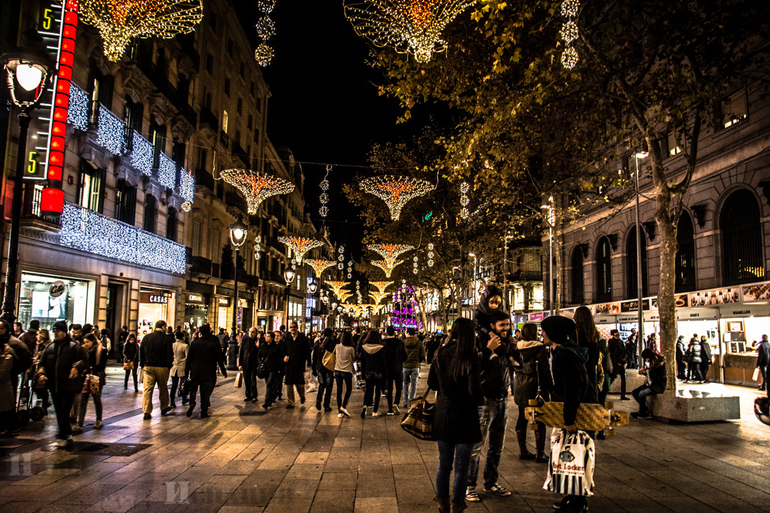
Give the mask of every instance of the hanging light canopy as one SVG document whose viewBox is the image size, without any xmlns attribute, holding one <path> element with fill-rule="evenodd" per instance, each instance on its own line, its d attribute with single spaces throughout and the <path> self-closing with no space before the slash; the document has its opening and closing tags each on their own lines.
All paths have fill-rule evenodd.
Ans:
<svg viewBox="0 0 770 513">
<path fill-rule="evenodd" d="M 442 52 L 446 50 L 446 43 L 441 38 L 442 31 L 455 17 L 470 6 L 476 3 L 476 0 L 366 0 L 360 3 L 344 3 L 344 13 L 358 35 L 370 40 L 376 46 L 394 48 L 397 52 L 412 54 L 417 62 L 428 62 L 434 52 Z"/>
<path fill-rule="evenodd" d="M 324 282 L 330 287 L 332 291 L 335 295 L 339 299 L 342 294 L 342 289 L 349 284 L 349 282 L 341 281 L 328 281 Z"/>
<path fill-rule="evenodd" d="M 393 263 L 397 260 L 398 256 L 415 248 L 409 245 L 395 244 L 369 244 L 367 247 L 381 255 L 385 261 Z"/>
<path fill-rule="evenodd" d="M 317 278 L 320 278 L 323 272 L 327 269 L 337 264 L 334 261 L 313 259 L 305 261 L 305 263 L 313 268 L 315 272 Z"/>
<path fill-rule="evenodd" d="M 371 281 L 368 283 L 378 289 L 378 291 L 383 292 L 384 292 L 386 288 L 390 285 L 394 283 L 393 281 Z"/>
<path fill-rule="evenodd" d="M 277 240 L 291 249 L 294 255 L 294 259 L 299 263 L 301 263 L 305 254 L 309 251 L 324 244 L 322 242 L 312 239 L 300 237 L 291 237 L 281 236 Z"/>
<path fill-rule="evenodd" d="M 374 304 L 379 304 L 381 302 L 383 298 L 390 296 L 390 293 L 386 292 L 374 291 L 370 291 L 369 294 L 374 300 Z"/>
<path fill-rule="evenodd" d="M 104 42 L 104 53 L 110 61 L 118 61 L 132 39 L 157 37 L 169 39 L 181 34 L 192 32 L 203 18 L 203 0 L 80 0 L 80 17 L 84 22 L 97 28 Z"/>
<path fill-rule="evenodd" d="M 403 261 L 397 261 L 391 262 L 384 260 L 377 261 L 372 261 L 371 264 L 380 268 L 385 272 L 387 278 L 390 279 L 392 273 L 395 267 L 403 263 Z"/>
<path fill-rule="evenodd" d="M 403 207 L 407 202 L 416 197 L 422 196 L 436 188 L 427 181 L 410 177 L 398 177 L 390 175 L 367 178 L 360 183 L 360 188 L 366 192 L 374 195 L 383 200 L 388 206 L 392 220 L 398 220 Z"/>
<path fill-rule="evenodd" d="M 295 188 L 294 184 L 281 178 L 259 173 L 246 169 L 228 169 L 220 172 L 220 177 L 227 183 L 239 189 L 246 199 L 248 204 L 248 212 L 250 215 L 257 214 L 258 207 L 266 198 L 276 195 L 291 193 Z"/>
</svg>

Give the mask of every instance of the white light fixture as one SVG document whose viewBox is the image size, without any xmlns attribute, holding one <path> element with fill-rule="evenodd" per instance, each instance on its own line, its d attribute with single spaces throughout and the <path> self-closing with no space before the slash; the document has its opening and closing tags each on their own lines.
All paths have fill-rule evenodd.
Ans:
<svg viewBox="0 0 770 513">
<path fill-rule="evenodd" d="M 41 83 L 43 76 L 43 71 L 41 68 L 27 64 L 19 64 L 16 69 L 16 77 L 20 85 L 27 91 L 32 91 Z"/>
<path fill-rule="evenodd" d="M 243 223 L 241 214 L 237 214 L 236 222 L 229 226 L 230 239 L 232 243 L 235 248 L 240 248 L 244 243 L 246 239 L 247 235 L 247 226 Z"/>
<path fill-rule="evenodd" d="M 291 285 L 296 275 L 296 274 L 291 268 L 287 268 L 284 272 L 284 278 L 287 284 L 287 285 Z"/>
</svg>

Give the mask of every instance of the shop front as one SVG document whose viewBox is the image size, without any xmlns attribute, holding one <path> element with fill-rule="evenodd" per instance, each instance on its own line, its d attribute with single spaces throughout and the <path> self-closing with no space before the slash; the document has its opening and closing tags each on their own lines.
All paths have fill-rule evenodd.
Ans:
<svg viewBox="0 0 770 513">
<path fill-rule="evenodd" d="M 200 293 L 187 293 L 186 298 L 185 309 L 184 328 L 190 331 L 198 328 L 203 324 L 208 321 L 209 300 L 207 295 Z"/>
<path fill-rule="evenodd" d="M 50 330 L 55 322 L 63 320 L 70 324 L 76 323 L 81 324 L 94 323 L 96 299 L 96 280 L 81 279 L 56 275 L 48 275 L 29 272 L 22 272 L 18 301 L 18 318 L 24 327 L 28 327 L 31 320 L 39 320 L 41 328 Z"/>
<path fill-rule="evenodd" d="M 166 321 L 168 325 L 174 326 L 174 313 L 176 310 L 176 293 L 167 290 L 142 288 L 140 291 L 140 297 L 138 315 L 137 335 L 140 339 L 145 335 L 153 331 L 155 323 L 160 320 Z"/>
<path fill-rule="evenodd" d="M 230 311 L 231 303 L 231 298 L 227 297 L 217 297 L 216 303 L 217 309 L 217 324 L 213 331 L 216 333 L 220 328 L 224 328 L 225 330 L 229 330 L 228 327 L 231 321 Z"/>
<path fill-rule="evenodd" d="M 720 317 L 719 324 L 725 356 L 724 368 L 725 382 L 730 384 L 749 385 L 758 385 L 759 381 L 754 380 L 753 374 L 757 364 L 757 353 L 755 347 L 762 339 L 762 335 L 770 334 L 770 305 L 764 304 L 732 304 L 719 307 Z"/>
</svg>

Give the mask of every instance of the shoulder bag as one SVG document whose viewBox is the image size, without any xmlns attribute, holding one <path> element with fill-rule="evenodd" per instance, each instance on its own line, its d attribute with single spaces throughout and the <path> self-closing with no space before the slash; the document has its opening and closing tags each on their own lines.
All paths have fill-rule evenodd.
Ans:
<svg viewBox="0 0 770 513">
<path fill-rule="evenodd" d="M 336 363 L 336 355 L 334 352 L 326 351 L 322 359 L 322 365 L 330 371 L 334 371 Z"/>
<path fill-rule="evenodd" d="M 432 429 L 433 425 L 435 409 L 435 403 L 430 403 L 426 400 L 430 390 L 429 388 L 423 396 L 413 400 L 408 411 L 401 422 L 401 426 L 406 432 L 419 439 L 431 441 L 435 440 Z"/>
<path fill-rule="evenodd" d="M 95 396 L 99 396 L 101 393 L 101 389 L 99 376 L 92 374 L 87 374 L 84 380 L 82 388 L 81 393 L 90 393 Z"/>
</svg>

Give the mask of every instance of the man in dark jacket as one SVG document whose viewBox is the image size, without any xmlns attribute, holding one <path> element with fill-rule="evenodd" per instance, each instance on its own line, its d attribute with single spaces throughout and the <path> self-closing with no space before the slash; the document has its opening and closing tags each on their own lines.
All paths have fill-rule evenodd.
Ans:
<svg viewBox="0 0 770 513">
<path fill-rule="evenodd" d="M 152 400 L 154 388 L 157 382 L 162 416 L 171 411 L 168 387 L 167 386 L 170 370 L 173 365 L 173 346 L 166 333 L 166 321 L 160 320 L 155 323 L 153 333 L 146 335 L 140 342 L 140 365 L 143 369 L 143 404 L 144 420 L 150 420 L 153 407 Z"/>
<path fill-rule="evenodd" d="M 619 376 L 621 380 L 621 391 L 620 400 L 630 400 L 626 395 L 626 375 L 627 351 L 624 344 L 620 339 L 620 335 L 618 330 L 614 329 L 611 332 L 611 337 L 608 341 L 608 350 L 613 366 L 611 377 L 612 382 Z"/>
<path fill-rule="evenodd" d="M 265 401 L 262 406 L 265 409 L 271 408 L 276 399 L 281 385 L 280 370 L 284 365 L 283 360 L 284 356 L 281 345 L 277 343 L 277 338 L 281 332 L 273 332 L 269 331 L 265 333 L 265 342 L 259 348 L 259 361 L 262 365 L 264 369 L 264 377 L 266 384 Z"/>
<path fill-rule="evenodd" d="M 712 351 L 711 346 L 706 336 L 702 335 L 700 340 L 701 350 L 701 360 L 700 367 L 701 371 L 702 381 L 706 383 L 709 381 L 707 376 L 712 359 Z"/>
<path fill-rule="evenodd" d="M 684 336 L 679 334 L 676 344 L 676 361 L 677 379 L 685 380 L 687 377 L 686 367 L 684 361 L 684 357 L 686 349 L 683 340 Z"/>
<path fill-rule="evenodd" d="M 117 350 L 117 358 L 120 359 L 123 355 L 123 347 L 129 335 L 128 327 L 123 325 L 119 335 L 118 333 Z"/>
<path fill-rule="evenodd" d="M 323 359 L 327 352 L 333 353 L 337 342 L 333 336 L 333 330 L 330 328 L 326 328 L 318 339 L 314 344 L 312 355 L 312 367 L 313 375 L 317 377 L 318 383 L 318 389 L 316 399 L 316 409 L 320 411 L 323 403 L 324 412 L 332 411 L 330 403 L 334 380 L 334 372 L 325 367 L 323 363 Z"/>
<path fill-rule="evenodd" d="M 386 397 L 388 405 L 388 410 L 387 415 L 391 416 L 396 413 L 400 413 L 399 406 L 401 399 L 403 384 L 403 363 L 407 358 L 405 347 L 403 341 L 395 336 L 395 330 L 392 326 L 388 326 L 386 330 L 387 337 L 383 341 L 387 368 L 386 377 Z M 394 386 L 396 394 L 394 399 L 393 394 Z"/>
<path fill-rule="evenodd" d="M 761 343 L 759 344 L 758 351 L 757 366 L 760 370 L 762 378 L 762 383 L 759 388 L 761 390 L 767 390 L 767 379 L 768 363 L 770 363 L 770 342 L 767 335 L 763 333 Z"/>
<path fill-rule="evenodd" d="M 52 328 L 54 341 L 48 345 L 41 356 L 37 374 L 37 386 L 44 386 L 50 391 L 56 414 L 58 427 L 57 440 L 57 447 L 64 447 L 71 439 L 72 430 L 69 419 L 70 412 L 75 398 L 82 388 L 83 374 L 88 367 L 88 358 L 82 346 L 73 342 L 67 333 L 67 324 L 63 321 L 57 321 Z"/>
<path fill-rule="evenodd" d="M 287 409 L 294 408 L 295 402 L 295 387 L 299 395 L 301 404 L 305 404 L 305 386 L 304 373 L 306 366 L 311 366 L 311 348 L 310 343 L 305 335 L 298 332 L 298 324 L 294 321 L 290 323 L 290 333 L 284 337 L 283 344 L 285 368 L 285 382 L 287 386 Z"/>
<path fill-rule="evenodd" d="M 216 338 L 212 334 L 209 326 L 205 324 L 200 329 L 201 336 L 191 342 L 188 354 L 185 373 L 191 381 L 190 402 L 186 415 L 190 417 L 194 410 L 198 388 L 200 387 L 201 405 L 201 419 L 209 417 L 210 398 L 216 383 L 216 370 L 218 365 L 223 377 L 227 377 L 224 361 L 224 356 Z"/>
<path fill-rule="evenodd" d="M 241 342 L 239 352 L 239 357 L 240 369 L 243 373 L 243 377 L 245 392 L 245 397 L 244 401 L 251 401 L 254 403 L 258 403 L 258 394 L 256 368 L 258 363 L 258 336 L 256 328 L 253 327 L 249 329 L 248 335 L 243 336 Z"/>
<path fill-rule="evenodd" d="M 498 467 L 504 446 L 508 412 L 508 394 L 510 387 L 509 358 L 513 353 L 510 337 L 510 317 L 507 312 L 500 310 L 489 313 L 489 329 L 487 343 L 480 349 L 481 361 L 481 381 L 485 404 L 479 408 L 479 412 L 482 441 L 474 446 L 469 469 L 466 500 L 477 503 L 480 499 L 475 489 L 479 468 L 480 454 L 488 437 L 489 442 L 483 476 L 484 478 L 484 491 L 503 497 L 512 495 L 510 491 L 498 484 Z"/>
<path fill-rule="evenodd" d="M 416 397 L 416 391 L 417 385 L 420 375 L 420 364 L 426 359 L 426 352 L 423 342 L 416 336 L 414 328 L 408 328 L 407 332 L 408 336 L 404 342 L 405 351 L 407 356 L 402 365 L 403 382 L 402 384 L 404 407 L 408 409 L 410 401 Z"/>
</svg>

